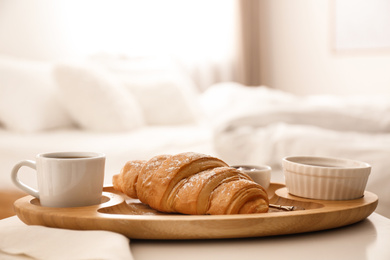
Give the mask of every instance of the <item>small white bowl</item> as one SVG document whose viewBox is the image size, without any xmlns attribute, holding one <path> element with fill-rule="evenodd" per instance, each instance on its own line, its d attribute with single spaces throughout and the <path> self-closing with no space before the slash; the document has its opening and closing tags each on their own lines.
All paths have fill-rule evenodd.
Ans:
<svg viewBox="0 0 390 260">
<path fill-rule="evenodd" d="M 245 173 L 251 177 L 253 181 L 254 181 L 259 184 L 266 190 L 267 190 L 270 184 L 271 174 L 271 167 L 266 165 L 260 165 L 256 166 L 252 165 L 237 165 L 233 166 L 230 166 L 237 169 Z"/>
<path fill-rule="evenodd" d="M 332 200 L 350 200 L 359 198 L 363 196 L 368 179 L 372 167 L 368 163 L 347 159 L 325 157 L 303 156 L 290 156 L 282 159 L 283 170 L 287 189 L 290 194 L 311 199 Z"/>
</svg>

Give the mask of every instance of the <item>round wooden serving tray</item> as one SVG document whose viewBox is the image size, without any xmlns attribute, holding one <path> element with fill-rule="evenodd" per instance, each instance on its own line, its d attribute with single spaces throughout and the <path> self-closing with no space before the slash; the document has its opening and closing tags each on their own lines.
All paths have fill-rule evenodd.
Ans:
<svg viewBox="0 0 390 260">
<path fill-rule="evenodd" d="M 170 214 L 158 212 L 141 203 L 137 200 L 131 199 L 110 187 L 105 187 L 102 198 L 102 203 L 94 206 L 69 208 L 53 208 L 40 206 L 39 200 L 31 196 L 22 197 L 13 204 L 17 215 L 25 224 L 79 230 L 105 230 L 120 233 L 130 238 L 143 239 L 212 239 L 269 236 L 308 232 L 335 228 L 355 223 L 368 217 L 376 208 L 378 201 L 378 196 L 366 190 L 363 197 L 355 200 L 341 201 L 310 200 L 290 195 L 284 185 L 272 183 L 268 191 L 271 204 L 295 206 L 298 210 L 286 211 L 271 209 L 268 213 L 256 214 L 218 215 L 192 215 Z"/>
</svg>

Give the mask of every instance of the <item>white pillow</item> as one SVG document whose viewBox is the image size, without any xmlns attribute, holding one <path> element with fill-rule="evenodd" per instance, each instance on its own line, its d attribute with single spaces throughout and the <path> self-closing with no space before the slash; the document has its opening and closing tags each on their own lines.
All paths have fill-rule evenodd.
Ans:
<svg viewBox="0 0 390 260">
<path fill-rule="evenodd" d="M 166 72 L 162 73 L 145 73 L 140 76 L 137 76 L 133 74 L 123 75 L 121 76 L 124 83 L 128 89 L 137 99 L 142 109 L 146 123 L 150 125 L 171 125 L 188 124 L 196 122 L 198 116 L 197 113 L 197 92 L 192 90 L 196 87 L 191 86 L 192 82 L 183 77 L 182 77 L 173 73 Z"/>
<path fill-rule="evenodd" d="M 30 61 L 13 59 L 8 57 L 0 56 L 0 120 L 5 128 L 15 131 L 22 132 L 32 132 L 71 126 L 72 122 L 66 111 L 59 102 L 58 89 L 52 76 L 52 64 L 44 62 Z"/>
<path fill-rule="evenodd" d="M 128 90 L 135 96 L 141 107 L 145 120 L 148 125 L 175 125 L 193 123 L 200 120 L 198 99 L 199 91 L 196 85 L 175 60 L 169 57 L 161 56 L 126 56 L 98 55 L 90 59 L 90 60 L 104 67 L 118 77 L 122 79 Z"/>
<path fill-rule="evenodd" d="M 56 66 L 54 73 L 58 83 L 63 100 L 65 106 L 72 117 L 81 127 L 87 130 L 100 131 L 127 131 L 132 130 L 144 124 L 141 110 L 137 102 L 120 81 L 116 77 L 100 67 L 89 64 L 77 64 L 63 63 Z"/>
</svg>

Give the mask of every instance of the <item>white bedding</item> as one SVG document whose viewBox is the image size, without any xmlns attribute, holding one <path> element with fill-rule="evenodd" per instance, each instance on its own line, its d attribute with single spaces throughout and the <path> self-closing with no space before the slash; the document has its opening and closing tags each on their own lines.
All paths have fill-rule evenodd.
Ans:
<svg viewBox="0 0 390 260">
<path fill-rule="evenodd" d="M 385 97 L 327 97 L 323 96 L 299 97 L 263 87 L 250 89 L 234 84 L 224 83 L 211 89 L 203 98 L 204 105 L 209 107 L 209 117 L 220 118 L 214 127 L 214 140 L 215 150 L 222 159 L 231 164 L 267 164 L 273 168 L 273 181 L 283 181 L 283 175 L 281 169 L 281 158 L 290 155 L 311 155 L 349 158 L 367 162 L 373 165 L 367 188 L 379 196 L 379 205 L 376 211 L 386 216 L 390 217 L 390 165 L 390 104 Z M 209 102 L 218 95 L 224 95 L 224 103 L 219 105 Z M 238 99 L 246 102 L 233 102 Z M 233 100 L 228 106 L 229 100 Z"/>
</svg>

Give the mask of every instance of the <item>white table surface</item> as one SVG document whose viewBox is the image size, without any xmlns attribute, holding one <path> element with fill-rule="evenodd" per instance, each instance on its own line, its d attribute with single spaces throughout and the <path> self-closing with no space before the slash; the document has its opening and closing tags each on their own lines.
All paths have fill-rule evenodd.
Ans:
<svg viewBox="0 0 390 260">
<path fill-rule="evenodd" d="M 361 260 L 365 259 L 386 260 L 390 260 L 390 220 L 378 214 L 374 213 L 366 219 L 358 223 L 348 226 L 336 229 L 303 234 L 289 235 L 272 237 L 216 240 L 165 241 L 145 240 L 131 240 L 130 245 L 131 251 L 135 260 L 154 259 L 164 260 L 165 259 L 174 260 L 211 259 L 215 260 L 222 259 L 226 260 L 233 259 L 237 260 L 254 259 L 331 259 L 346 259 Z M 6 221 L 9 223 L 24 225 L 16 216 L 0 221 L 0 223 Z"/>
<path fill-rule="evenodd" d="M 346 259 L 361 260 L 365 259 L 386 260 L 390 260 L 390 220 L 374 212 L 368 219 L 353 225 L 337 229 L 303 234 L 272 237 L 221 240 L 179 241 L 151 241 L 131 240 L 131 250 L 136 260 L 153 259 L 167 260 L 184 259 L 188 260 L 197 259 L 222 259 L 226 260 L 231 259 L 241 260 L 250 259 L 324 259 L 328 260 L 333 259 Z"/>
</svg>

